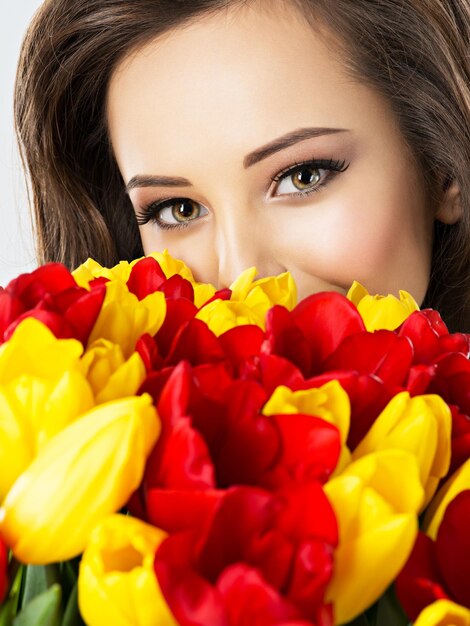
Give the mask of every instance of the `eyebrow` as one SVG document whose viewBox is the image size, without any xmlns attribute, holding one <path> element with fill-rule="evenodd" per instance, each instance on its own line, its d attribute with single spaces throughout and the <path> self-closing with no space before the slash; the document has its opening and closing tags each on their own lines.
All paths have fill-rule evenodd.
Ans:
<svg viewBox="0 0 470 626">
<path fill-rule="evenodd" d="M 246 155 L 243 161 L 244 170 L 276 153 L 290 146 L 310 138 L 339 133 L 350 132 L 346 129 L 336 128 L 306 127 L 288 133 L 270 142 Z M 192 186 L 192 184 L 187 178 L 156 175 L 136 175 L 130 179 L 125 188 L 125 192 L 128 193 L 133 189 L 139 187 L 150 187 L 159 186 L 166 187 L 180 187 Z"/>
</svg>

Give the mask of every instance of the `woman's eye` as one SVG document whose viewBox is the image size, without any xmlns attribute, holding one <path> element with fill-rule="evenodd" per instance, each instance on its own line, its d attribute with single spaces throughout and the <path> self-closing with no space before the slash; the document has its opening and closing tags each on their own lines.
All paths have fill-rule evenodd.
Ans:
<svg viewBox="0 0 470 626">
<path fill-rule="evenodd" d="M 276 195 L 287 195 L 302 196 L 319 190 L 337 175 L 338 173 L 343 172 L 348 168 L 349 164 L 344 161 L 336 161 L 332 159 L 326 160 L 316 160 L 297 164 L 277 174 L 273 179 L 276 184 Z"/>
<path fill-rule="evenodd" d="M 208 211 L 198 203 L 187 198 L 175 198 L 167 201 L 153 203 L 143 209 L 137 216 L 137 221 L 140 226 L 147 224 L 149 222 L 156 222 L 161 228 L 166 229 L 182 227 L 202 216 L 206 215 Z"/>
<path fill-rule="evenodd" d="M 320 173 L 320 168 L 306 165 L 298 168 L 294 171 L 288 172 L 281 177 L 276 190 L 280 195 L 310 190 L 318 184 L 322 177 Z"/>
<path fill-rule="evenodd" d="M 159 221 L 169 224 L 179 224 L 190 221 L 207 214 L 207 211 L 197 203 L 188 199 L 176 201 L 172 204 L 160 209 L 158 213 L 158 217 Z"/>
</svg>

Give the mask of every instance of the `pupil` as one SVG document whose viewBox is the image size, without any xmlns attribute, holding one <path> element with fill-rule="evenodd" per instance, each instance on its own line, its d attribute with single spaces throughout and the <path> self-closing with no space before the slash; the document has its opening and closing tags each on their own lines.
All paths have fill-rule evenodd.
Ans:
<svg viewBox="0 0 470 626">
<path fill-rule="evenodd" d="M 186 218 L 190 218 L 193 215 L 194 211 L 194 207 L 192 203 L 190 202 L 182 202 L 178 207 L 178 217 Z"/>
<path fill-rule="evenodd" d="M 298 172 L 296 178 L 298 183 L 302 185 L 306 186 L 310 185 L 318 179 L 317 170 L 310 168 L 304 168 Z"/>
</svg>

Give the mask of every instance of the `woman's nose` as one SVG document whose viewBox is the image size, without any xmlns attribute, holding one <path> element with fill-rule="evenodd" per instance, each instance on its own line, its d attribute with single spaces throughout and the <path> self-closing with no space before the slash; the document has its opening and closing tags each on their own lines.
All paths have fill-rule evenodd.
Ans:
<svg viewBox="0 0 470 626">
<path fill-rule="evenodd" d="M 218 284 L 219 288 L 228 287 L 246 269 L 255 266 L 258 271 L 257 278 L 280 273 L 285 270 L 277 261 L 275 251 L 273 247 L 269 232 L 263 232 L 259 225 L 254 221 L 242 216 L 238 216 L 217 225 L 215 237 L 215 251 L 217 258 Z"/>
</svg>

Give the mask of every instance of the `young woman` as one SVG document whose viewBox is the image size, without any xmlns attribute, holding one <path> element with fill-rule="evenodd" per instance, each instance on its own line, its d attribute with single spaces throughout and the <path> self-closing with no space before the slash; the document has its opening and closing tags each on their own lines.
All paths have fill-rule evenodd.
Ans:
<svg viewBox="0 0 470 626">
<path fill-rule="evenodd" d="M 423 306 L 437 307 L 452 330 L 470 332 L 470 10 L 469 0 L 309 0 L 47 0 L 34 20 L 25 39 L 17 75 L 16 118 L 19 140 L 30 177 L 40 261 L 61 261 L 72 268 L 90 256 L 106 265 L 165 248 L 189 264 L 197 279 L 226 287 L 244 268 L 255 265 L 263 276 L 291 270 L 301 297 L 326 288 L 345 292 L 355 278 L 376 294 L 408 289 Z"/>
</svg>

